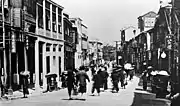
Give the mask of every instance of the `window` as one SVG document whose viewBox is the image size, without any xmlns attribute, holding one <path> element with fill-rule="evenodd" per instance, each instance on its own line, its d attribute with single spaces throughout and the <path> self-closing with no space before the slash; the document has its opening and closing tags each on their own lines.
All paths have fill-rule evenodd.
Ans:
<svg viewBox="0 0 180 106">
<path fill-rule="evenodd" d="M 61 15 L 62 9 L 58 8 L 58 15 Z"/>
<path fill-rule="evenodd" d="M 61 16 L 58 16 L 58 33 L 62 33 L 61 20 Z"/>
<path fill-rule="evenodd" d="M 38 26 L 39 28 L 43 28 L 43 7 L 42 6 L 38 6 Z"/>
<path fill-rule="evenodd" d="M 51 10 L 50 9 L 50 4 L 47 0 L 45 3 L 46 10 L 47 9 Z"/>
<path fill-rule="evenodd" d="M 46 59 L 46 65 L 47 73 L 50 73 L 50 56 L 47 56 Z"/>
<path fill-rule="evenodd" d="M 55 53 L 56 50 L 56 46 L 58 45 L 53 45 L 53 50 Z"/>
<path fill-rule="evenodd" d="M 68 28 L 66 26 L 65 31 L 65 35 L 68 35 Z"/>
<path fill-rule="evenodd" d="M 61 46 L 59 44 L 59 51 L 61 51 Z"/>
<path fill-rule="evenodd" d="M 56 6 L 54 5 L 52 5 L 52 10 L 55 14 L 56 12 Z"/>
<path fill-rule="evenodd" d="M 51 29 L 50 20 L 50 11 L 48 10 L 46 10 L 46 30 L 50 30 Z"/>
<path fill-rule="evenodd" d="M 48 43 L 46 46 L 46 50 L 47 52 L 50 51 L 50 45 Z"/>
<path fill-rule="evenodd" d="M 43 5 L 43 0 L 37 0 L 38 3 L 42 5 Z"/>
<path fill-rule="evenodd" d="M 53 20 L 52 25 L 53 32 L 56 32 L 57 31 L 56 22 L 56 14 L 54 12 L 52 15 L 52 22 Z"/>
<path fill-rule="evenodd" d="M 53 56 L 53 65 L 56 66 L 56 56 Z"/>
</svg>

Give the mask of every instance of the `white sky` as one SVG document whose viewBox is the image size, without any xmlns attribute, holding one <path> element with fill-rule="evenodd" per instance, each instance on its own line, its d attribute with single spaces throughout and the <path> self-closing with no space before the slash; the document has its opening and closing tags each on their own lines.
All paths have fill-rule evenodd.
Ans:
<svg viewBox="0 0 180 106">
<path fill-rule="evenodd" d="M 127 26 L 132 25 L 137 27 L 137 20 L 138 16 L 144 15 L 146 13 L 150 11 L 158 12 L 159 6 L 159 0 L 52 0 L 55 2 L 59 4 L 64 7 L 66 12 L 69 13 L 70 17 L 80 17 L 83 21 L 84 24 L 88 26 L 88 35 L 91 39 L 91 37 L 96 37 L 105 42 L 113 43 L 113 41 L 120 40 L 120 29 Z M 126 31 L 126 40 L 128 40 L 133 37 L 132 29 L 130 29 Z"/>
</svg>

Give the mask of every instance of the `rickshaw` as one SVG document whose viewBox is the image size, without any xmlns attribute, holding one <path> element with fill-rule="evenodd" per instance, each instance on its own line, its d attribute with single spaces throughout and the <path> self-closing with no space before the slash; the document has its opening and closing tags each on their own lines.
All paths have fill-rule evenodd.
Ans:
<svg viewBox="0 0 180 106">
<path fill-rule="evenodd" d="M 47 79 L 47 91 L 51 91 L 50 92 L 54 90 L 57 90 L 57 81 L 56 80 L 57 74 L 48 74 L 45 76 Z"/>
</svg>

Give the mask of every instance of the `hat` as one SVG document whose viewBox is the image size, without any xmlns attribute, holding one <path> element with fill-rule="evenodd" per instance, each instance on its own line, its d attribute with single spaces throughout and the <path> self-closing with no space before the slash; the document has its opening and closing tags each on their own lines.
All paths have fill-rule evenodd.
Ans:
<svg viewBox="0 0 180 106">
<path fill-rule="evenodd" d="M 152 69 L 153 67 L 152 66 L 148 66 L 148 69 Z"/>
</svg>

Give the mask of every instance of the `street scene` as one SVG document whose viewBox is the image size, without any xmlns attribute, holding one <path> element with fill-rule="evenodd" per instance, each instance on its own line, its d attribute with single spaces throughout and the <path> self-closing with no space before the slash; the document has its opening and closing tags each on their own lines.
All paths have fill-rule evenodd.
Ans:
<svg viewBox="0 0 180 106">
<path fill-rule="evenodd" d="M 165 106 L 179 106 L 180 102 L 180 66 L 179 62 L 180 56 L 180 0 L 119 0 L 115 1 L 109 0 L 97 0 L 96 2 L 91 0 L 0 0 L 0 106 L 17 106 L 21 105 L 28 106 L 74 106 L 78 105 L 83 106 L 99 106 Z"/>
<path fill-rule="evenodd" d="M 111 91 L 112 85 L 110 79 L 108 84 L 109 88 L 108 90 L 102 92 L 100 96 L 97 95 L 93 96 L 92 97 L 91 92 L 92 82 L 88 84 L 88 87 L 87 92 L 83 98 L 80 97 L 82 96 L 76 95 L 73 96 L 74 100 L 69 100 L 68 98 L 67 91 L 66 89 L 62 89 L 57 91 L 51 92 L 45 94 L 41 94 L 34 96 L 33 95 L 27 98 L 20 99 L 15 98 L 14 100 L 4 101 L 0 103 L 1 105 L 2 106 L 22 106 L 20 105 L 27 106 L 50 106 L 48 105 L 55 106 L 75 106 L 79 105 L 86 106 L 90 106 L 94 105 L 105 106 L 113 105 L 114 106 L 118 105 L 123 106 L 130 106 L 132 103 L 134 95 L 133 92 L 135 91 L 135 87 L 139 86 L 138 85 L 138 78 L 134 77 L 135 78 L 131 81 L 128 81 L 127 89 L 124 89 L 120 88 L 119 93 L 112 93 Z M 85 98 L 86 98 L 86 100 L 82 99 Z"/>
</svg>

